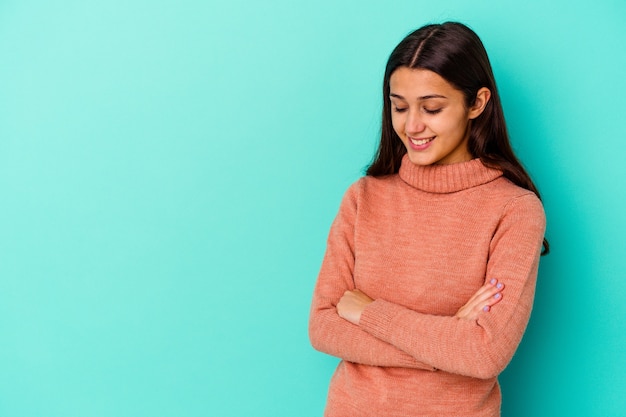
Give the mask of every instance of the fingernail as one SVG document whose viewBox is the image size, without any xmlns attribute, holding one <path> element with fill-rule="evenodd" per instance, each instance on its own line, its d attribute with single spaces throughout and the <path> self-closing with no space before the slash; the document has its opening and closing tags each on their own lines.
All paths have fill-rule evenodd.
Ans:
<svg viewBox="0 0 626 417">
<path fill-rule="evenodd" d="M 501 298 L 501 294 L 500 293 L 496 293 L 494 296 L 494 298 L 499 299 Z"/>
<path fill-rule="evenodd" d="M 495 286 L 499 289 L 501 289 L 503 285 L 502 283 L 499 283 Z"/>
<path fill-rule="evenodd" d="M 488 306 L 484 306 L 483 309 L 484 312 L 488 312 L 490 309 L 490 307 Z"/>
<path fill-rule="evenodd" d="M 490 281 L 491 284 L 494 284 L 498 281 L 494 278 L 492 278 Z"/>
</svg>

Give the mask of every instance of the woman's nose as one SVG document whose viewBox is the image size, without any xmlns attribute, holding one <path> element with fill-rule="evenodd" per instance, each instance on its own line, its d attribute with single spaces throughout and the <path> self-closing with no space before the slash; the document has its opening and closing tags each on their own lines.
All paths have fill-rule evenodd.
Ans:
<svg viewBox="0 0 626 417">
<path fill-rule="evenodd" d="M 409 111 L 407 117 L 405 125 L 405 130 L 407 134 L 412 135 L 410 134 L 420 133 L 425 130 L 425 125 L 421 119 L 420 114 L 416 111 Z"/>
</svg>

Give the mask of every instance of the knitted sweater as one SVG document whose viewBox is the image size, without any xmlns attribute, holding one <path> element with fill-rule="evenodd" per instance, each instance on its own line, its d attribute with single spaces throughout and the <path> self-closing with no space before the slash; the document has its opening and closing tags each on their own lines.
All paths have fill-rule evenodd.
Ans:
<svg viewBox="0 0 626 417">
<path fill-rule="evenodd" d="M 342 359 L 331 380 L 325 414 L 329 417 L 499 416 L 501 399 L 497 376 L 510 361 L 522 337 L 531 312 L 539 258 L 545 227 L 545 218 L 542 205 L 534 193 L 516 186 L 502 176 L 503 172 L 485 167 L 479 159 L 451 165 L 415 166 L 405 156 L 398 174 L 380 178 L 362 177 L 347 190 L 329 234 L 327 248 L 314 292 L 309 327 L 310 340 L 314 348 Z M 474 321 L 459 319 L 453 315 L 491 277 L 505 284 L 502 300 Z M 356 287 L 375 300 L 364 309 L 358 326 L 339 317 L 335 308 L 344 292 Z"/>
</svg>

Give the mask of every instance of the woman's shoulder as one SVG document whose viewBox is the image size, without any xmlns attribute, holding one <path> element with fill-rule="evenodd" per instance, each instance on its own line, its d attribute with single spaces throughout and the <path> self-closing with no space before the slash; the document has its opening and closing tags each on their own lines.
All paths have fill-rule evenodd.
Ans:
<svg viewBox="0 0 626 417">
<path fill-rule="evenodd" d="M 487 193 L 494 198 L 500 198 L 506 200 L 521 198 L 531 200 L 540 201 L 534 192 L 517 185 L 508 179 L 502 176 L 491 182 L 483 191 Z"/>
<path fill-rule="evenodd" d="M 372 184 L 377 184 L 382 185 L 390 183 L 395 181 L 399 179 L 398 173 L 393 173 L 395 174 L 383 175 L 381 176 L 365 175 L 359 178 L 355 183 Z"/>
<path fill-rule="evenodd" d="M 392 175 L 380 176 L 375 177 L 370 175 L 362 176 L 350 185 L 346 193 L 347 194 L 352 194 L 361 198 L 366 198 L 378 195 L 393 193 L 401 182 L 398 174 L 390 174 Z"/>
<path fill-rule="evenodd" d="M 532 191 L 519 186 L 501 176 L 498 180 L 493 182 L 493 189 L 489 194 L 492 202 L 499 205 L 505 213 L 511 214 L 515 213 L 524 217 L 528 217 L 545 220 L 545 214 L 542 202 L 536 194 Z"/>
</svg>

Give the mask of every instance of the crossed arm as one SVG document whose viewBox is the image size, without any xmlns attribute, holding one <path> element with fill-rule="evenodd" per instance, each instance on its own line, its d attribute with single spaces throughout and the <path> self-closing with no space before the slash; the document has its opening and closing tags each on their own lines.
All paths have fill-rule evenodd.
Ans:
<svg viewBox="0 0 626 417">
<path fill-rule="evenodd" d="M 454 317 L 461 319 L 472 321 L 478 319 L 479 315 L 490 311 L 492 306 L 498 303 L 502 298 L 502 292 L 504 289 L 504 284 L 500 282 L 497 279 L 493 278 L 485 283 L 457 312 Z M 342 318 L 355 325 L 359 325 L 360 318 L 363 311 L 374 300 L 358 289 L 346 290 L 336 306 L 337 314 Z"/>
</svg>

